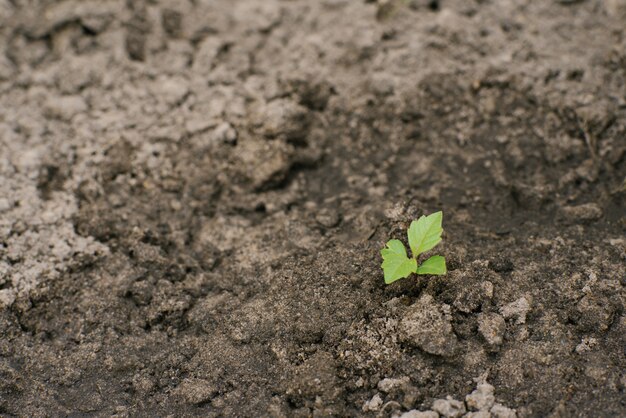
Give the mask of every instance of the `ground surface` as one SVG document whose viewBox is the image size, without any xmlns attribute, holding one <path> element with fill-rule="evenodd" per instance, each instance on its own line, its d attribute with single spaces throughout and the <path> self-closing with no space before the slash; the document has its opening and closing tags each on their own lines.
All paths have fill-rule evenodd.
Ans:
<svg viewBox="0 0 626 418">
<path fill-rule="evenodd" d="M 475 410 L 473 417 L 540 417 L 614 417 L 626 415 L 626 237 L 626 1 L 429 1 L 293 0 L 88 1 L 0 0 L 0 416 L 394 416 L 413 409 L 454 415 L 454 406 Z M 448 276 L 413 278 L 384 286 L 379 251 L 389 237 L 402 238 L 411 219 L 440 209 L 444 210 L 445 243 L 437 249 L 448 259 Z M 442 400 L 449 396 L 466 404 Z"/>
</svg>

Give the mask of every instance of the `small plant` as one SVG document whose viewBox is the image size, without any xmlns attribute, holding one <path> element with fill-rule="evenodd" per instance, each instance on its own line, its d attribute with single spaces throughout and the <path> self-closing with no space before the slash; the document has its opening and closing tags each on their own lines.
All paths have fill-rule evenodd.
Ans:
<svg viewBox="0 0 626 418">
<path fill-rule="evenodd" d="M 439 255 L 432 256 L 419 265 L 417 259 L 419 255 L 434 248 L 442 239 L 441 235 L 443 231 L 442 224 L 443 213 L 440 211 L 427 216 L 422 216 L 417 220 L 412 221 L 408 231 L 408 240 L 412 255 L 412 259 L 408 257 L 406 249 L 404 245 L 400 240 L 392 239 L 386 243 L 386 247 L 381 250 L 383 261 L 382 265 L 385 283 L 389 284 L 399 279 L 408 277 L 412 273 L 434 275 L 443 275 L 447 273 L 445 258 Z"/>
</svg>

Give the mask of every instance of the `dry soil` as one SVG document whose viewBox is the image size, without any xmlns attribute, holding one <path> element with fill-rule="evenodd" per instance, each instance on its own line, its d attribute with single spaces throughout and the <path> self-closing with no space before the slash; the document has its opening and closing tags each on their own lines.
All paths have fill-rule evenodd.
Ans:
<svg viewBox="0 0 626 418">
<path fill-rule="evenodd" d="M 393 1 L 335 0 L 0 0 L 0 417 L 202 416 L 249 417 L 399 416 L 416 417 L 626 417 L 626 1 L 401 0 Z M 389 238 L 402 238 L 411 219 L 443 209 L 445 242 L 436 249 L 448 259 L 449 275 L 412 277 L 387 286 L 383 281 L 379 251 Z"/>
</svg>

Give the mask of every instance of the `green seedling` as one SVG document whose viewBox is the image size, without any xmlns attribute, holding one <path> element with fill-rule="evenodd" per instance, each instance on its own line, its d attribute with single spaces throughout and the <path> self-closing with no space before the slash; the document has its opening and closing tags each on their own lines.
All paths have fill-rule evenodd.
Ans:
<svg viewBox="0 0 626 418">
<path fill-rule="evenodd" d="M 442 240 L 441 235 L 443 231 L 442 226 L 442 221 L 443 213 L 440 211 L 427 216 L 422 216 L 417 220 L 412 221 L 408 230 L 408 240 L 412 255 L 412 259 L 408 257 L 406 249 L 403 243 L 397 239 L 393 239 L 387 242 L 386 247 L 381 250 L 381 254 L 383 258 L 382 266 L 384 273 L 384 279 L 386 284 L 390 284 L 397 280 L 408 277 L 412 273 L 427 275 L 443 275 L 447 272 L 445 260 L 443 256 L 437 255 L 430 257 L 419 265 L 417 260 L 420 254 L 430 250 L 436 246 Z"/>
</svg>

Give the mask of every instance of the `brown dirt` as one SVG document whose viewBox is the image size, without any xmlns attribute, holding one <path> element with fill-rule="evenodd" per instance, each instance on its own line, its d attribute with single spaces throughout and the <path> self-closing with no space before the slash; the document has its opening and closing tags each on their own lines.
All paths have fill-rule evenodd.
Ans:
<svg viewBox="0 0 626 418">
<path fill-rule="evenodd" d="M 0 0 L 0 415 L 4 417 L 85 416 L 398 416 L 407 410 L 442 410 L 447 395 L 465 402 L 469 417 L 490 416 L 473 396 L 491 384 L 495 388 L 496 418 L 516 410 L 517 417 L 617 417 L 626 415 L 626 1 L 529 1 L 167 0 L 45 1 Z M 410 219 L 441 209 L 444 213 L 445 243 L 437 249 L 448 259 L 448 276 L 411 278 L 386 286 L 383 282 L 379 250 L 390 237 L 403 238 Z"/>
</svg>

